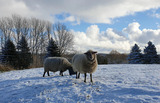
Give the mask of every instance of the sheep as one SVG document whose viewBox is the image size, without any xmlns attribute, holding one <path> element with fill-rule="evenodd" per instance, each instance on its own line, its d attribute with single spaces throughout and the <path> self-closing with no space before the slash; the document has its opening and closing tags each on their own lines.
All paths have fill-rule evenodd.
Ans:
<svg viewBox="0 0 160 103">
<path fill-rule="evenodd" d="M 60 75 L 63 76 L 63 72 L 67 70 L 68 68 L 69 71 L 72 70 L 72 65 L 71 64 L 66 58 L 62 57 L 49 57 L 45 59 L 44 64 L 44 72 L 43 76 L 44 78 L 46 71 L 49 77 L 50 76 L 49 73 L 49 71 L 55 72 L 60 71 Z M 71 72 L 70 75 L 72 74 Z"/>
<path fill-rule="evenodd" d="M 79 78 L 80 74 L 80 73 L 84 73 L 84 82 L 86 82 L 86 77 L 87 73 L 90 73 L 90 81 L 93 82 L 92 79 L 92 73 L 96 71 L 98 63 L 97 60 L 97 54 L 96 56 L 97 51 L 88 50 L 86 53 L 82 54 L 75 54 L 72 59 L 72 65 L 74 72 L 77 72 L 76 77 L 77 78 Z"/>
</svg>

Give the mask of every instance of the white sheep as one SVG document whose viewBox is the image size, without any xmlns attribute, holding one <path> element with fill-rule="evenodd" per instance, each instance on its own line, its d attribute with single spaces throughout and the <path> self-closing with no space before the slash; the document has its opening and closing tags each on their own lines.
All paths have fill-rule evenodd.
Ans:
<svg viewBox="0 0 160 103">
<path fill-rule="evenodd" d="M 93 82 L 92 79 L 92 73 L 95 72 L 96 69 L 98 64 L 97 62 L 97 58 L 96 53 L 97 53 L 96 51 L 88 50 L 86 53 L 82 54 L 75 54 L 72 59 L 72 65 L 74 72 L 77 72 L 76 77 L 77 78 L 79 78 L 81 72 L 82 73 L 85 75 L 84 82 L 86 82 L 86 77 L 87 73 L 90 73 L 90 81 Z"/>
<path fill-rule="evenodd" d="M 44 72 L 43 76 L 44 78 L 46 71 L 49 77 L 50 76 L 49 73 L 49 71 L 55 72 L 60 71 L 60 75 L 63 76 L 63 72 L 67 70 L 68 68 L 68 70 L 72 69 L 72 65 L 71 64 L 66 58 L 62 57 L 49 57 L 45 59 L 44 64 Z"/>
</svg>

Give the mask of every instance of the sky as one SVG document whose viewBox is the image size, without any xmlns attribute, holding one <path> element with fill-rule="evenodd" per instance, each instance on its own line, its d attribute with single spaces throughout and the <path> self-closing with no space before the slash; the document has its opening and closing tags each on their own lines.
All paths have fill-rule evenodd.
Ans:
<svg viewBox="0 0 160 103">
<path fill-rule="evenodd" d="M 0 0 L 0 17 L 11 16 L 12 14 L 16 14 L 20 15 L 24 17 L 35 17 L 40 19 L 47 20 L 53 23 L 60 22 L 66 25 L 71 32 L 73 32 L 75 45 L 74 46 L 75 50 L 80 52 L 84 52 L 90 49 L 98 51 L 98 53 L 108 53 L 112 51 L 112 50 L 116 50 L 121 53 L 129 53 L 133 45 L 136 43 L 139 45 L 142 52 L 147 45 L 148 41 L 152 41 L 156 47 L 159 54 L 160 54 L 160 0 Z"/>
</svg>

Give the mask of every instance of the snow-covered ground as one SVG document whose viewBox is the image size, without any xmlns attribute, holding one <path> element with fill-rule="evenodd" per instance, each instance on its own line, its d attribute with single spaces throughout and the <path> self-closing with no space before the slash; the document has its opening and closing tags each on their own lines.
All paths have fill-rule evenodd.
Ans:
<svg viewBox="0 0 160 103">
<path fill-rule="evenodd" d="M 93 74 L 93 78 L 94 84 L 90 83 L 89 74 L 87 77 L 87 83 L 83 82 L 84 78 L 82 74 L 80 79 L 75 79 L 75 75 L 71 76 L 68 75 L 68 71 L 65 72 L 63 77 L 59 76 L 59 72 L 49 74 L 53 75 L 49 77 L 46 74 L 46 78 L 42 77 L 43 73 L 43 68 L 30 69 L 26 70 L 10 71 L 11 72 L 0 73 L 0 103 L 42 103 L 46 102 L 55 103 L 70 103 L 81 102 L 79 103 L 85 102 L 89 103 L 91 102 L 98 103 L 96 102 L 111 103 L 160 103 L 160 65 L 131 65 L 99 65 L 97 71 Z"/>
</svg>

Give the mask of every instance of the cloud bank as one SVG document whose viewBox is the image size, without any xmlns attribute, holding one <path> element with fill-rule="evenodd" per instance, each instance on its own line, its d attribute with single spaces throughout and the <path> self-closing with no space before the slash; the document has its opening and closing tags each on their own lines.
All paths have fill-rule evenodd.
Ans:
<svg viewBox="0 0 160 103">
<path fill-rule="evenodd" d="M 160 0 L 46 0 L 1 0 L 0 3 L 0 10 L 1 16 L 6 16 L 10 15 L 14 13 L 25 16 L 31 16 L 43 19 L 46 19 L 54 22 L 56 20 L 55 15 L 65 13 L 70 14 L 70 16 L 65 18 L 66 21 L 74 22 L 78 22 L 79 24 L 80 20 L 82 20 L 89 23 L 111 23 L 114 18 L 120 17 L 132 14 L 136 13 L 134 12 L 139 12 L 151 9 L 155 9 L 159 7 L 160 7 Z"/>
<path fill-rule="evenodd" d="M 24 17 L 34 17 L 51 21 L 54 23 L 58 18 L 54 15 L 63 14 L 69 14 L 63 18 L 64 23 L 65 22 L 70 22 L 73 24 L 80 24 L 82 20 L 83 21 L 87 23 L 111 23 L 114 18 L 122 17 L 127 15 L 131 15 L 137 12 L 140 12 L 151 9 L 156 9 L 160 7 L 160 0 L 0 0 L 0 13 L 1 13 L 0 17 L 9 16 L 13 14 L 18 14 L 23 16 Z M 101 52 L 109 52 L 113 49 L 115 49 L 121 52 L 128 53 L 133 45 L 136 43 L 140 45 L 142 49 L 145 47 L 148 41 L 152 41 L 156 46 L 157 50 L 160 54 L 160 29 L 152 30 L 154 29 L 147 29 L 145 28 L 141 30 L 140 27 L 139 29 L 140 25 L 138 22 L 132 22 L 134 23 L 130 23 L 125 29 L 124 27 L 122 31 L 117 31 L 111 28 L 108 28 L 107 30 L 100 32 L 100 28 L 96 25 L 91 25 L 91 26 L 87 28 L 86 32 L 75 32 L 73 29 L 72 31 L 75 36 L 75 44 L 76 42 L 75 48 L 80 51 L 85 51 L 89 49 L 95 49 Z M 159 18 L 159 14 L 155 13 L 155 17 Z"/>
<path fill-rule="evenodd" d="M 151 29 L 145 29 L 141 30 L 139 29 L 140 25 L 138 22 L 132 22 L 134 23 L 130 23 L 126 28 L 125 27 L 122 31 L 118 32 L 114 30 L 111 28 L 109 28 L 105 31 L 100 32 L 99 27 L 96 25 L 91 25 L 91 26 L 87 28 L 86 32 L 76 32 L 72 30 L 72 32 L 75 36 L 75 46 L 76 50 L 83 52 L 88 50 L 89 49 L 93 49 L 101 52 L 102 53 L 108 53 L 112 50 L 116 50 L 122 53 L 129 53 L 131 49 L 132 46 L 136 43 L 140 46 L 142 51 L 143 51 L 144 47 L 147 46 L 148 41 L 152 41 L 155 45 L 157 49 L 157 50 L 160 54 L 160 39 L 159 41 L 160 35 L 160 29 L 153 30 Z M 128 35 L 129 36 L 125 36 L 126 32 Z"/>
</svg>

